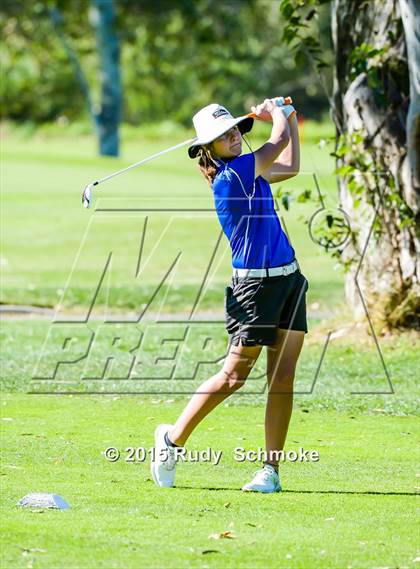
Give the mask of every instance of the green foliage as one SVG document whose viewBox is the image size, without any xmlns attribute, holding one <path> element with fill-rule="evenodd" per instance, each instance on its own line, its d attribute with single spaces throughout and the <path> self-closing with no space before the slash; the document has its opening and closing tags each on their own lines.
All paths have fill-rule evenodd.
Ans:
<svg viewBox="0 0 420 569">
<path fill-rule="evenodd" d="M 312 198 L 312 190 L 310 189 L 304 189 L 297 197 L 296 201 L 299 203 L 304 203 L 310 201 Z"/>
<path fill-rule="evenodd" d="M 368 86 L 372 89 L 377 105 L 381 107 L 385 107 L 387 103 L 387 99 L 384 88 L 383 79 L 383 74 L 382 70 L 384 63 L 387 59 L 390 45 L 384 45 L 382 48 L 378 49 L 367 43 L 363 42 L 353 49 L 349 56 L 351 67 L 349 76 L 352 81 L 362 73 L 366 74 Z"/>
<path fill-rule="evenodd" d="M 335 173 L 341 175 L 345 179 L 346 185 L 353 198 L 353 206 L 356 210 L 363 203 L 368 203 L 374 211 L 379 205 L 379 214 L 375 218 L 373 224 L 373 238 L 378 241 L 386 230 L 386 219 L 393 210 L 398 216 L 400 229 L 414 225 L 415 221 L 414 214 L 400 193 L 396 192 L 395 183 L 391 172 L 385 170 L 378 160 L 375 149 L 371 146 L 367 132 L 363 129 L 351 133 L 345 132 L 338 138 L 335 152 L 331 152 L 331 156 L 335 157 L 340 165 L 336 168 Z M 353 258 L 347 257 L 346 262 L 346 271 L 352 263 L 358 262 L 359 257 L 356 253 Z M 352 239 L 355 240 L 356 232 L 352 228 Z"/>
<path fill-rule="evenodd" d="M 413 213 L 403 198 L 395 189 L 395 182 L 390 172 L 386 173 L 377 163 L 375 151 L 370 145 L 368 136 L 364 128 L 350 133 L 344 133 L 338 138 L 336 150 L 330 154 L 342 164 L 336 168 L 335 173 L 344 177 L 348 188 L 355 199 L 354 206 L 358 208 L 363 197 L 374 209 L 376 207 L 378 198 L 378 189 L 381 188 L 384 208 L 390 207 L 398 209 L 402 228 L 414 224 L 414 218 Z M 381 183 L 375 172 L 381 171 Z"/>
<path fill-rule="evenodd" d="M 168 0 L 144 1 L 116 0 L 118 30 L 121 41 L 122 76 L 124 89 L 124 120 L 136 124 L 168 119 L 190 125 L 192 113 L 198 108 L 214 100 L 222 102 L 236 113 L 242 113 L 253 102 L 268 95 L 291 95 L 304 116 L 319 117 L 328 105 L 316 84 L 316 75 L 308 64 L 297 58 L 298 67 L 289 47 L 281 44 L 280 37 L 285 21 L 279 18 L 278 4 L 264 0 L 228 0 L 221 2 L 182 0 L 174 3 Z M 42 1 L 22 0 L 18 3 L 4 1 L 0 13 L 0 22 L 2 26 L 2 97 L 1 116 L 21 120 L 31 120 L 37 123 L 56 119 L 61 116 L 71 119 L 87 113 L 85 97 L 72 65 L 52 23 L 50 9 L 56 3 L 52 0 Z M 75 52 L 89 84 L 94 104 L 99 103 L 98 58 L 88 1 L 56 0 L 63 19 L 61 29 L 69 44 Z"/>
<path fill-rule="evenodd" d="M 286 192 L 282 194 L 281 198 L 281 202 L 283 206 L 287 211 L 288 209 L 289 211 L 290 205 L 293 199 L 290 193 Z"/>
<path fill-rule="evenodd" d="M 301 71 L 296 70 L 295 63 L 289 49 L 272 38 L 280 38 L 278 16 L 273 3 L 250 1 L 237 3 L 233 1 L 216 3 L 207 1 L 194 2 L 194 9 L 186 2 L 187 9 L 168 10 L 147 20 L 143 29 L 137 28 L 137 36 L 127 36 L 124 68 L 129 75 L 129 86 L 126 107 L 126 117 L 133 122 L 154 120 L 166 115 L 185 124 L 190 124 L 191 112 L 213 100 L 221 101 L 236 113 L 241 113 L 255 100 L 266 97 L 268 93 L 291 94 L 304 114 L 319 113 L 319 96 L 315 110 L 310 108 L 310 97 L 317 94 L 308 89 L 308 83 L 316 81 L 307 68 L 305 78 Z M 192 33 L 184 34 L 180 42 L 180 36 L 186 28 Z M 172 88 L 168 95 L 168 84 Z M 155 97 L 148 96 L 153 91 Z"/>
<path fill-rule="evenodd" d="M 327 13 L 323 9 L 323 4 L 327 4 L 331 0 L 311 0 L 307 1 L 297 0 L 282 0 L 280 3 L 280 11 L 286 22 L 283 32 L 283 40 L 289 45 L 295 49 L 296 53 L 295 59 L 297 66 L 302 66 L 307 58 L 313 63 L 318 71 L 329 68 L 331 64 L 330 53 L 321 42 L 320 32 L 322 28 L 324 44 L 329 36 L 329 29 L 325 24 L 325 17 Z M 316 23 L 323 20 L 323 27 Z"/>
<path fill-rule="evenodd" d="M 1 67 L 0 96 L 0 116 L 20 120 L 28 120 L 39 122 L 54 120 L 64 113 L 70 120 L 85 110 L 84 97 L 76 82 L 72 65 L 54 34 L 48 16 L 47 6 L 41 2 L 23 2 L 18 4 L 12 3 L 3 7 L 0 13 L 1 35 L 0 63 Z"/>
</svg>

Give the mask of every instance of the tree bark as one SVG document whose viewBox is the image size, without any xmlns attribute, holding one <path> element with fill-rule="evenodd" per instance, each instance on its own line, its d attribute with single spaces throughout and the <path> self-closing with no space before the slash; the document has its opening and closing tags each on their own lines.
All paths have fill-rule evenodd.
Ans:
<svg viewBox="0 0 420 569">
<path fill-rule="evenodd" d="M 418 67 L 419 41 L 419 15 L 414 0 L 334 0 L 332 4 L 332 32 L 335 51 L 335 71 L 332 115 L 342 142 L 346 142 L 345 151 L 338 154 L 337 167 L 349 166 L 351 172 L 338 178 L 341 205 L 351 218 L 352 238 L 342 253 L 342 259 L 348 268 L 345 287 L 347 299 L 357 319 L 366 318 L 366 311 L 373 322 L 378 324 L 380 329 L 399 327 L 419 328 L 420 268 L 420 244 L 418 230 L 420 205 L 419 182 L 419 71 Z"/>
<path fill-rule="evenodd" d="M 101 155 L 118 156 L 119 152 L 119 128 L 121 109 L 121 100 L 122 96 L 119 65 L 120 55 L 119 39 L 115 27 L 115 14 L 113 0 L 92 0 L 92 9 L 93 23 L 96 30 L 98 50 L 101 64 L 101 104 L 100 111 L 95 115 L 99 139 L 99 150 Z"/>
</svg>

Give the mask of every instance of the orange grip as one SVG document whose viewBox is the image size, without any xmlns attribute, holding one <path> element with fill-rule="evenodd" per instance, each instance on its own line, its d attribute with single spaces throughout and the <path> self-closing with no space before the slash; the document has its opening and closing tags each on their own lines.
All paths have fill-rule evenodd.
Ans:
<svg viewBox="0 0 420 569">
<path fill-rule="evenodd" d="M 292 104 L 292 99 L 289 95 L 288 97 L 284 97 L 284 103 L 285 105 L 289 105 Z M 250 113 L 246 115 L 246 116 L 250 118 L 257 118 L 256 114 L 254 113 Z"/>
</svg>

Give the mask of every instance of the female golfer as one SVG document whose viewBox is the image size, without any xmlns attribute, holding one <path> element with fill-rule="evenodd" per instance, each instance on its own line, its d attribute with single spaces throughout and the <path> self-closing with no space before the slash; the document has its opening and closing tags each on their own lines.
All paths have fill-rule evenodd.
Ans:
<svg viewBox="0 0 420 569">
<path fill-rule="evenodd" d="M 271 136 L 257 151 L 242 154 L 242 135 L 252 129 L 254 119 L 247 117 L 234 118 L 224 107 L 213 103 L 200 110 L 193 119 L 198 141 L 188 150 L 190 158 L 199 157 L 198 166 L 212 188 L 218 217 L 231 246 L 233 271 L 232 284 L 226 288 L 225 304 L 226 326 L 229 337 L 229 348 L 222 369 L 200 386 L 174 424 L 158 425 L 155 434 L 155 450 L 151 466 L 153 480 L 161 487 L 172 487 L 174 483 L 178 448 L 183 447 L 193 431 L 206 415 L 244 384 L 263 347 L 267 345 L 267 375 L 268 389 L 265 419 L 265 461 L 252 480 L 243 486 L 241 490 L 269 493 L 281 491 L 281 487 L 278 471 L 279 456 L 284 447 L 293 405 L 293 383 L 296 365 L 307 329 L 305 295 L 309 283 L 301 272 L 295 256 L 295 252 L 282 228 L 276 213 L 269 184 L 290 178 L 298 173 L 300 157 L 297 120 L 294 108 L 290 105 L 284 106 L 280 98 L 267 100 L 252 109 L 258 120 L 272 122 Z"/>
</svg>

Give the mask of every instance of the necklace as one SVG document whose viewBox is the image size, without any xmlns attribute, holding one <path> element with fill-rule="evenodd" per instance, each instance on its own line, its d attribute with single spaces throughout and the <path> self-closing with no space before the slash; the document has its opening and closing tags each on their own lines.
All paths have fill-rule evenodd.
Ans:
<svg viewBox="0 0 420 569">
<path fill-rule="evenodd" d="M 241 179 L 239 175 L 238 175 L 236 171 L 229 167 L 228 163 L 223 162 L 220 158 L 219 160 L 223 163 L 226 169 L 227 168 L 232 172 L 233 172 L 238 179 L 240 183 L 242 190 L 244 194 L 248 200 L 249 208 L 250 213 L 251 211 L 251 203 L 252 199 L 255 195 L 256 188 L 255 187 L 255 177 L 254 179 L 252 191 L 250 194 L 247 194 Z"/>
</svg>

